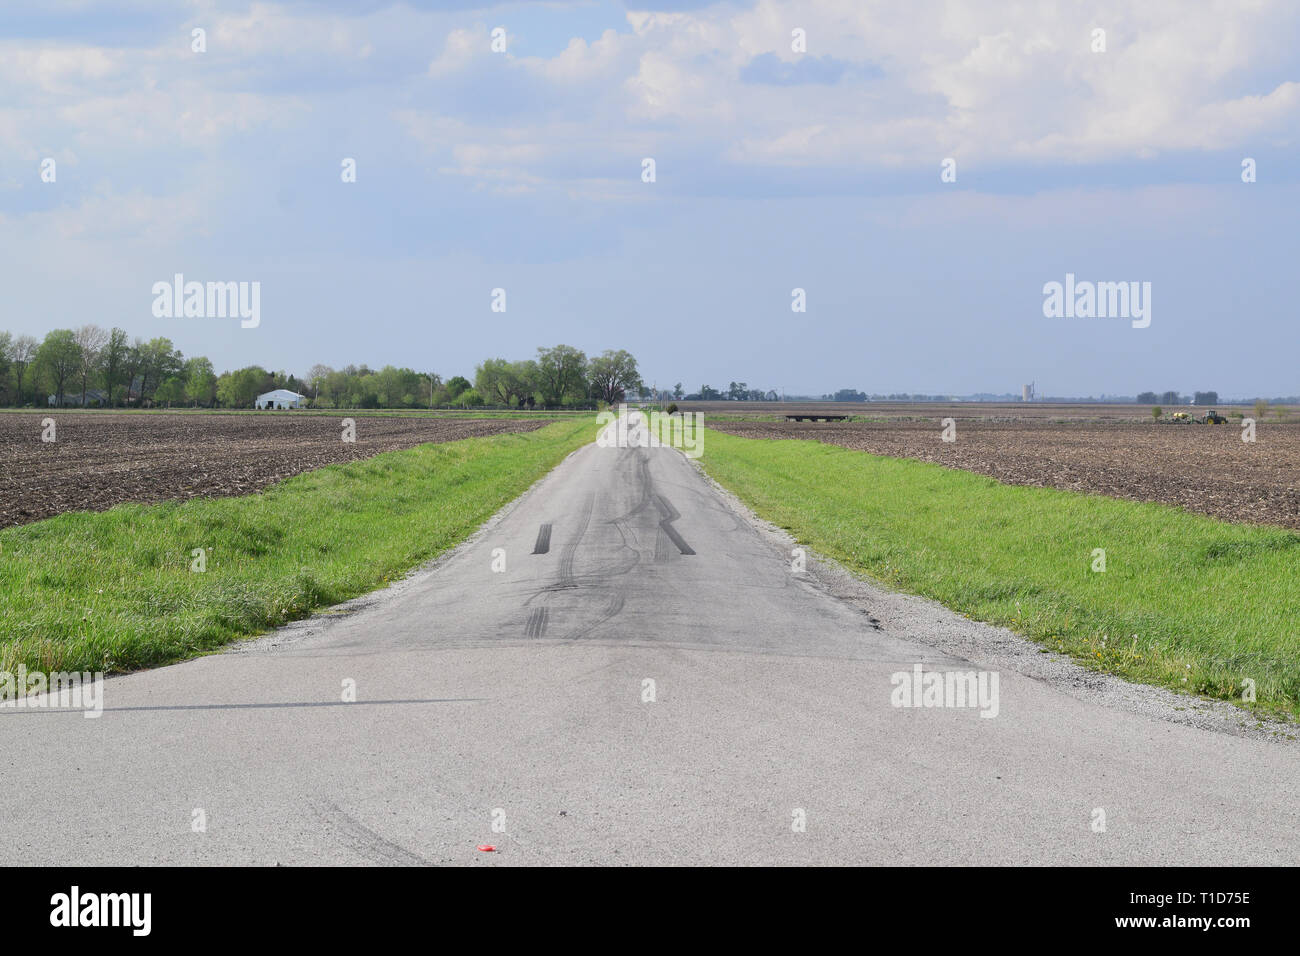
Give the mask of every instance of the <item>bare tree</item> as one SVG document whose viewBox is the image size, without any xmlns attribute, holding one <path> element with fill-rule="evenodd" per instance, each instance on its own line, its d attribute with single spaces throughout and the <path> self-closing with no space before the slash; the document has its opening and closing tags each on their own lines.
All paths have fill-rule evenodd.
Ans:
<svg viewBox="0 0 1300 956">
<path fill-rule="evenodd" d="M 312 366 L 307 375 L 307 384 L 313 388 L 313 401 L 319 397 L 320 387 L 334 371 L 330 366 L 323 364 L 317 364 Z"/>
<path fill-rule="evenodd" d="M 137 377 L 143 370 L 146 360 L 146 345 L 140 337 L 136 336 L 125 350 L 122 361 L 122 369 L 125 380 L 125 393 L 123 397 L 123 406 L 129 406 L 131 391 Z M 137 391 L 137 400 L 142 399 L 142 395 Z M 142 406 L 142 401 L 138 403 Z"/>
<path fill-rule="evenodd" d="M 14 340 L 10 354 L 11 360 L 16 372 L 17 384 L 17 404 L 21 406 L 22 402 L 22 386 L 24 373 L 34 360 L 39 346 L 38 340 L 30 335 L 23 335 Z"/>
<path fill-rule="evenodd" d="M 76 331 L 74 338 L 80 349 L 80 364 L 77 370 L 81 380 L 82 408 L 86 407 L 88 383 L 91 376 L 98 368 L 104 348 L 109 340 L 109 333 L 94 324 L 86 324 Z"/>
<path fill-rule="evenodd" d="M 13 344 L 11 332 L 6 331 L 0 331 L 0 390 L 5 389 L 9 370 L 12 359 L 11 353 Z"/>
<path fill-rule="evenodd" d="M 120 328 L 115 327 L 111 332 L 107 343 L 101 353 L 101 364 L 109 407 L 114 406 L 114 389 L 123 371 L 123 367 L 129 348 L 126 332 Z"/>
</svg>

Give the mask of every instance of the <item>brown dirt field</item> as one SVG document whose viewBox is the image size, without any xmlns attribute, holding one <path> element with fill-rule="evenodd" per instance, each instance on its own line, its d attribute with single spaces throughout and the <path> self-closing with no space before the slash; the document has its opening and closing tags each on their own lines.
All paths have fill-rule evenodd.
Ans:
<svg viewBox="0 0 1300 956">
<path fill-rule="evenodd" d="M 810 439 L 885 456 L 923 460 L 987 475 L 1005 483 L 1096 493 L 1136 501 L 1162 502 L 1225 520 L 1300 528 L 1300 425 L 1265 422 L 1257 426 L 1256 443 L 1242 443 L 1240 425 L 1107 424 L 957 421 L 955 443 L 942 442 L 939 417 L 930 422 L 900 421 L 884 423 L 801 423 L 732 421 L 707 417 L 707 428 L 745 437 Z"/>
<path fill-rule="evenodd" d="M 1014 403 L 973 402 L 931 403 L 887 402 L 880 403 L 683 401 L 676 403 L 683 412 L 703 412 L 708 418 L 782 418 L 787 415 L 816 413 L 872 419 L 905 420 L 928 420 L 951 416 L 957 420 L 981 420 L 1001 422 L 1121 422 L 1152 423 L 1151 405 Z M 1166 417 L 1176 411 L 1188 411 L 1199 417 L 1205 414 L 1207 407 L 1169 406 L 1164 408 Z M 1216 407 L 1222 413 L 1237 412 L 1252 416 L 1253 412 L 1248 406 L 1222 404 Z M 1295 407 L 1271 406 L 1267 418 L 1274 419 L 1279 411 L 1286 415 L 1294 415 Z"/>
<path fill-rule="evenodd" d="M 681 410 L 704 412 L 708 418 L 779 418 L 795 414 L 822 414 L 851 416 L 858 418 L 900 420 L 926 420 L 942 417 L 998 421 L 1150 421 L 1150 406 L 1095 404 L 993 403 L 987 402 L 933 403 L 889 402 L 885 403 L 779 402 L 684 401 L 677 404 Z"/>
<path fill-rule="evenodd" d="M 0 413 L 0 527 L 25 524 L 70 511 L 101 511 L 124 502 L 146 502 L 249 494 L 304 471 L 426 443 L 533 430 L 549 422 L 540 420 L 356 417 L 356 443 L 343 443 L 341 417 L 268 413 L 264 415 L 123 414 L 56 411 L 50 413 L 56 424 L 56 442 L 42 443 L 41 414 Z"/>
</svg>

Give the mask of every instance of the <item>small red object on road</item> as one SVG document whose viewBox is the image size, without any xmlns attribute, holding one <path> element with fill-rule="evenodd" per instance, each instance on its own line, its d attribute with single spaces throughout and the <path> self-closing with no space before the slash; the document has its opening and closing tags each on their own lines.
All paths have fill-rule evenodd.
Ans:
<svg viewBox="0 0 1300 956">
<path fill-rule="evenodd" d="M 493 845 L 480 845 L 476 848 L 482 852 L 495 852 L 497 848 Z"/>
</svg>

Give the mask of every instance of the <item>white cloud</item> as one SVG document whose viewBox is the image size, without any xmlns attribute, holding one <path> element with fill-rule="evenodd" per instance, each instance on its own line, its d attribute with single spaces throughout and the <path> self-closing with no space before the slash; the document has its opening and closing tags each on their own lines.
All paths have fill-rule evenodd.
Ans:
<svg viewBox="0 0 1300 956">
<path fill-rule="evenodd" d="M 1032 0 L 982 0 L 955 5 L 941 0 L 762 0 L 747 9 L 724 2 L 692 11 L 627 13 L 623 31 L 608 29 L 592 41 L 576 36 L 551 57 L 494 54 L 481 11 L 429 13 L 398 5 L 355 17 L 307 6 L 256 2 L 235 14 L 199 16 L 209 31 L 209 53 L 191 54 L 185 30 L 142 50 L 28 39 L 0 42 L 0 149 L 25 158 L 68 150 L 80 156 L 141 153 L 160 148 L 213 150 L 250 130 L 286 134 L 304 119 L 345 129 L 360 120 L 339 104 L 339 88 L 370 90 L 366 120 L 385 118 L 400 150 L 413 142 L 437 161 L 431 167 L 521 190 L 606 181 L 591 166 L 622 167 L 659 147 L 717 164 L 858 170 L 930 167 L 947 155 L 989 170 L 1008 163 L 1077 164 L 1162 158 L 1172 151 L 1249 150 L 1293 142 L 1300 115 L 1296 54 L 1286 44 L 1300 11 L 1274 0 L 1191 8 L 1177 0 L 1148 0 L 1138 7 L 1112 0 L 1089 10 L 1045 6 Z M 744 69 L 755 56 L 772 55 L 791 64 L 790 33 L 796 26 L 807 32 L 809 55 L 846 65 L 840 81 L 793 85 L 743 81 Z M 1091 29 L 1107 29 L 1107 52 L 1090 51 Z"/>
<path fill-rule="evenodd" d="M 632 38 L 627 38 L 610 29 L 605 31 L 600 38 L 589 44 L 581 37 L 572 38 L 564 51 L 554 58 L 525 58 L 524 63 L 550 81 L 571 84 L 590 82 L 610 76 L 621 67 L 626 69 L 628 61 L 635 55 L 633 49 L 635 42 Z"/>
<path fill-rule="evenodd" d="M 453 75 L 467 68 L 476 57 L 482 57 L 490 54 L 489 39 L 487 32 L 458 29 L 453 31 L 446 37 L 442 52 L 429 63 L 427 75 L 434 78 Z"/>
</svg>

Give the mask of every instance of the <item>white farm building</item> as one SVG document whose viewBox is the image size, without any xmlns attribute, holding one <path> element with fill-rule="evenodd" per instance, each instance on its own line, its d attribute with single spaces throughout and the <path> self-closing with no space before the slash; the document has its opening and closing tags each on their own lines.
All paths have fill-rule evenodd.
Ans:
<svg viewBox="0 0 1300 956">
<path fill-rule="evenodd" d="M 286 389 L 277 389 L 257 396 L 254 407 L 258 409 L 290 409 L 301 408 L 308 397 Z"/>
</svg>

